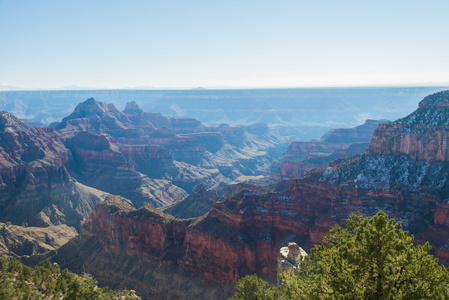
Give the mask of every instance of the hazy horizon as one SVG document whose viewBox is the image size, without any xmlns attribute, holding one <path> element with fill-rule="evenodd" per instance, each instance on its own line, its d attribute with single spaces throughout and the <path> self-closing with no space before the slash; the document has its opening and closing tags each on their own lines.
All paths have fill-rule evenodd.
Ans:
<svg viewBox="0 0 449 300">
<path fill-rule="evenodd" d="M 214 89 L 271 88 L 365 87 L 392 86 L 435 86 L 448 84 L 449 65 L 447 32 L 449 28 L 449 20 L 446 16 L 449 6 L 448 1 L 378 1 L 370 3 L 358 1 L 235 1 L 217 2 L 203 1 L 186 2 L 180 1 L 163 2 L 157 1 L 83 1 L 70 2 L 50 0 L 37 1 L 25 0 L 18 1 L 0 0 L 0 36 L 2 43 L 0 50 L 0 88 L 4 90 L 9 87 L 31 90 L 48 90 L 69 88 L 98 89 L 121 89 L 132 88 L 179 89 L 204 88 Z"/>
<path fill-rule="evenodd" d="M 407 88 L 430 87 L 434 87 L 449 88 L 449 82 L 443 82 L 439 83 L 408 84 L 396 85 L 361 85 L 357 86 L 353 85 L 329 86 L 209 86 L 175 87 L 159 87 L 147 86 L 125 87 L 114 88 L 98 87 L 83 87 L 74 85 L 52 88 L 30 88 L 13 86 L 2 84 L 0 84 L 0 92 L 26 91 L 82 91 L 96 90 L 100 91 L 105 90 L 148 90 L 163 91 L 178 90 L 182 91 L 195 90 L 256 90 L 272 89 L 274 90 L 291 89 L 336 89 L 381 88 Z"/>
</svg>

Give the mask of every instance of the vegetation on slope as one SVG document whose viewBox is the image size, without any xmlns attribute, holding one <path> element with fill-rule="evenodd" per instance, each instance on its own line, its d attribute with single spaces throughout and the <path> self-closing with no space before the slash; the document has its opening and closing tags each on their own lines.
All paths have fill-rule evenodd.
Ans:
<svg viewBox="0 0 449 300">
<path fill-rule="evenodd" d="M 46 227 L 26 227 L 17 225 L 13 225 L 9 223 L 0 223 L 0 257 L 17 258 L 21 256 L 26 256 L 43 253 L 56 249 L 68 242 L 72 238 L 78 235 L 77 231 L 75 229 L 64 224 L 60 225 L 54 225 Z"/>
<path fill-rule="evenodd" d="M 37 266 L 33 268 L 26 266 L 15 259 L 9 260 L 5 258 L 0 258 L 0 299 L 93 299 L 121 299 L 141 299 L 135 295 L 134 291 L 125 290 L 121 291 L 110 290 L 106 288 L 97 287 L 95 279 L 89 275 L 80 276 L 71 272 L 66 269 L 61 271 L 59 265 L 48 262 L 45 266 Z"/>
<path fill-rule="evenodd" d="M 396 223 L 381 211 L 371 218 L 358 214 L 353 214 L 349 217 L 345 229 L 337 225 L 326 235 L 322 244 L 314 247 L 299 267 L 299 277 L 292 274 L 284 274 L 284 287 L 278 287 L 270 285 L 255 275 L 248 276 L 240 280 L 237 285 L 237 293 L 230 299 L 410 299 L 449 299 L 449 274 L 447 268 L 438 265 L 438 260 L 427 254 L 431 247 L 428 243 L 424 245 L 413 245 L 414 237 L 402 230 L 401 222 Z"/>
</svg>

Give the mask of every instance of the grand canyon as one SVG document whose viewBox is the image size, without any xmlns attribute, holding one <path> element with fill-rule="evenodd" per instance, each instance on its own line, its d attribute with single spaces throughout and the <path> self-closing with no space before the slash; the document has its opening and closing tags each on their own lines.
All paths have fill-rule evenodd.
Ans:
<svg viewBox="0 0 449 300">
<path fill-rule="evenodd" d="M 100 300 L 151 299 L 270 299 L 449 299 L 449 116 L 448 1 L 402 3 L 395 1 L 194 1 L 0 1 L 0 299 L 96 299 Z"/>
<path fill-rule="evenodd" d="M 350 213 L 358 211 L 371 216 L 381 209 L 415 235 L 417 243 L 431 242 L 434 255 L 444 264 L 449 263 L 448 147 L 449 91 L 443 91 L 426 96 L 414 112 L 395 121 L 371 120 L 352 128 L 333 129 L 320 138 L 309 141 L 297 141 L 295 137 L 284 135 L 264 123 L 244 125 L 222 124 L 213 127 L 193 118 L 168 116 L 155 112 L 146 112 L 134 101 L 129 101 L 122 112 L 112 104 L 90 98 L 78 104 L 70 114 L 49 126 L 33 127 L 8 112 L 1 112 L 0 166 L 1 194 L 0 255 L 14 257 L 30 265 L 52 261 L 74 272 L 94 274 L 101 286 L 132 289 L 145 299 L 197 298 L 223 299 L 232 295 L 238 278 L 255 273 L 272 283 L 276 282 L 276 258 L 281 247 L 293 241 L 308 251 L 317 244 L 334 224 L 343 224 Z"/>
</svg>

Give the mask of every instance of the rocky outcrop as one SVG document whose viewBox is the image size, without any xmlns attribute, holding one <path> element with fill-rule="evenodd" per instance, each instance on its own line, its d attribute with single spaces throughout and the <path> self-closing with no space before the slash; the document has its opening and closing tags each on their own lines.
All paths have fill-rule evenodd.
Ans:
<svg viewBox="0 0 449 300">
<path fill-rule="evenodd" d="M 344 128 L 334 129 L 327 133 L 321 138 L 323 142 L 330 143 L 337 143 L 339 144 L 344 143 L 348 144 L 364 142 L 368 142 L 372 139 L 374 130 L 378 127 L 379 124 L 383 124 L 389 122 L 388 120 L 377 120 L 367 119 L 365 123 L 359 126 L 352 128 Z"/>
<path fill-rule="evenodd" d="M 368 150 L 368 154 L 381 154 L 388 155 L 405 154 L 412 159 L 434 161 L 449 161 L 448 133 L 449 125 L 449 92 L 445 91 L 431 95 L 423 99 L 419 105 L 419 109 L 406 117 L 397 121 L 379 126 Z"/>
<path fill-rule="evenodd" d="M 96 101 L 93 97 L 79 104 L 75 109 L 73 113 L 63 119 L 61 123 L 52 124 L 65 138 L 69 138 L 75 135 L 81 131 L 87 131 L 93 133 L 105 133 L 116 138 L 121 137 L 136 138 L 144 133 L 143 129 L 136 127 L 127 116 L 119 111 L 114 105 Z"/>
<path fill-rule="evenodd" d="M 72 161 L 71 152 L 64 146 L 62 136 L 52 128 L 32 128 L 8 113 L 2 112 L 0 117 L 0 217 L 2 221 L 20 225 L 47 226 L 51 225 L 68 224 L 80 230 L 80 224 L 92 211 L 96 203 L 101 202 L 101 197 L 97 193 L 74 181 L 69 174 L 65 166 Z"/>
<path fill-rule="evenodd" d="M 217 280 L 210 280 L 211 275 L 204 277 L 196 271 L 199 264 L 209 269 L 216 269 L 213 262 L 216 253 L 214 249 L 193 249 L 186 243 L 188 238 L 186 233 L 193 224 L 191 220 L 177 220 L 147 205 L 136 210 L 113 197 L 109 197 L 103 204 L 99 205 L 89 221 L 84 224 L 83 235 L 57 250 L 47 254 L 44 258 L 59 262 L 62 268 L 67 267 L 78 272 L 84 270 L 95 275 L 99 282 L 111 286 L 133 288 L 142 296 L 147 299 L 169 299 L 175 297 L 189 299 L 221 299 L 230 295 L 228 286 L 222 286 Z M 203 258 L 197 256 L 198 262 L 184 260 L 185 251 L 192 252 L 202 251 Z M 212 262 L 212 267 L 207 267 L 207 262 Z M 36 257 L 32 257 L 32 262 L 36 263 Z M 111 265 L 111 258 L 115 263 Z"/>
<path fill-rule="evenodd" d="M 102 103 L 90 98 L 76 107 L 75 111 L 61 122 L 53 125 L 62 138 L 66 147 L 70 150 L 73 161 L 67 164 L 70 174 L 79 181 L 99 189 L 128 198 L 138 207 L 144 203 L 149 203 L 157 207 L 168 205 L 183 198 L 197 185 L 201 183 L 210 188 L 222 182 L 227 183 L 242 175 L 253 175 L 258 168 L 269 163 L 280 151 L 278 145 L 281 140 L 269 131 L 266 125 L 260 124 L 249 127 L 247 132 L 243 126 L 230 126 L 224 125 L 218 128 L 206 126 L 197 120 L 186 118 L 166 118 L 161 115 L 143 112 L 135 102 L 128 103 L 123 113 L 119 111 L 111 104 Z"/>
<path fill-rule="evenodd" d="M 335 160 L 328 167 L 309 171 L 304 178 L 293 180 L 287 190 L 281 189 L 281 185 L 275 189 L 265 190 L 254 185 L 240 184 L 230 191 L 223 190 L 224 201 L 214 203 L 213 208 L 205 215 L 197 219 L 177 220 L 149 207 L 137 210 L 109 202 L 99 206 L 84 228 L 83 234 L 76 243 L 92 239 L 96 242 L 96 254 L 86 254 L 85 264 L 91 269 L 97 278 L 107 279 L 114 270 L 104 266 L 102 260 L 95 258 L 101 253 L 112 255 L 122 263 L 120 268 L 127 268 L 126 278 L 139 293 L 138 284 L 149 297 L 156 295 L 155 289 L 169 286 L 168 291 L 157 296 L 169 298 L 176 290 L 185 298 L 203 297 L 214 298 L 217 286 L 226 291 L 232 291 L 237 279 L 247 274 L 256 273 L 274 283 L 276 271 L 276 257 L 281 246 L 293 241 L 306 250 L 321 241 L 325 233 L 336 223 L 343 223 L 350 213 L 358 210 L 371 216 L 381 209 L 402 223 L 405 229 L 414 234 L 419 244 L 429 240 L 441 262 L 448 263 L 449 215 L 449 163 L 435 156 L 431 159 L 418 159 L 411 153 L 375 151 L 376 143 L 389 143 L 389 139 L 381 139 L 383 126 L 375 134 L 369 150 L 365 153 Z M 155 263 L 155 271 L 147 271 L 152 279 L 146 284 L 136 275 L 145 273 L 142 266 L 149 262 Z M 402 140 L 402 134 L 396 123 L 406 121 L 414 128 L 410 116 L 392 124 L 398 134 L 394 140 Z M 425 103 L 430 103 L 436 98 L 445 101 L 445 94 L 436 94 L 427 98 Z M 194 286 L 195 294 L 187 294 L 188 288 L 183 286 L 187 281 Z M 80 259 L 74 256 L 70 263 L 80 268 Z M 434 125 L 432 132 L 444 131 L 445 126 Z M 412 116 L 419 114 L 427 105 L 422 105 Z M 53 258 L 59 262 L 65 259 L 58 254 Z M 199 293 L 197 289 L 202 279 L 205 283 Z M 165 272 L 170 276 L 154 278 Z M 424 124 L 417 123 L 418 128 Z"/>
<path fill-rule="evenodd" d="M 302 178 L 304 173 L 314 168 L 321 168 L 326 166 L 331 161 L 346 156 L 362 153 L 366 150 L 376 128 L 387 122 L 386 120 L 367 120 L 364 124 L 353 128 L 334 129 L 327 133 L 319 140 L 315 140 L 308 142 L 295 142 L 291 143 L 287 150 L 279 161 L 275 161 L 270 168 L 275 173 L 271 175 L 273 180 L 277 180 L 288 177 L 297 178 Z"/>
<path fill-rule="evenodd" d="M 353 155 L 362 153 L 369 147 L 369 143 L 353 143 L 346 148 L 334 150 L 331 155 L 318 155 L 315 157 L 310 157 L 306 159 L 298 161 L 284 160 L 281 165 L 279 169 L 278 173 L 274 174 L 273 178 L 302 178 L 305 173 L 315 168 L 321 168 L 327 166 L 330 162 L 339 158 Z"/>
</svg>

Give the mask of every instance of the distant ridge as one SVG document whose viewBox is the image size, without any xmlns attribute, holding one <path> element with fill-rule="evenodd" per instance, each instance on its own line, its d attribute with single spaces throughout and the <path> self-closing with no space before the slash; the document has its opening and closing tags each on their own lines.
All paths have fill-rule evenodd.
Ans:
<svg viewBox="0 0 449 300">
<path fill-rule="evenodd" d="M 48 124 L 61 120 L 73 111 L 74 107 L 85 100 L 92 97 L 101 102 L 112 103 L 121 111 L 128 102 L 134 101 L 144 112 L 161 113 L 169 117 L 182 117 L 181 114 L 201 120 L 206 125 L 217 126 L 224 122 L 233 125 L 247 125 L 255 123 L 266 123 L 279 134 L 293 136 L 297 140 L 305 141 L 319 138 L 331 128 L 349 128 L 362 124 L 367 119 L 384 119 L 395 120 L 409 114 L 415 109 L 418 102 L 425 96 L 443 89 L 436 87 L 366 87 L 360 88 L 246 89 L 217 89 L 163 90 L 157 89 L 139 90 L 129 89 L 91 90 L 15 91 L 0 91 L 0 110 L 6 110 L 21 118 Z"/>
</svg>

